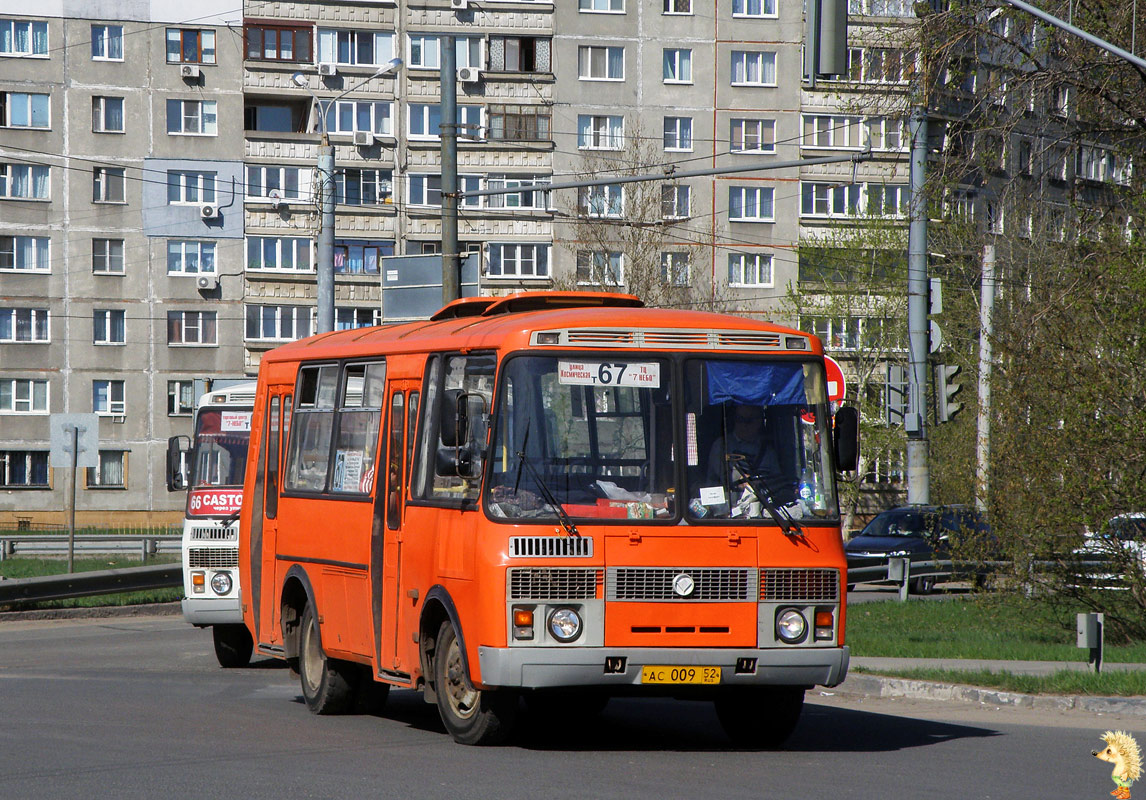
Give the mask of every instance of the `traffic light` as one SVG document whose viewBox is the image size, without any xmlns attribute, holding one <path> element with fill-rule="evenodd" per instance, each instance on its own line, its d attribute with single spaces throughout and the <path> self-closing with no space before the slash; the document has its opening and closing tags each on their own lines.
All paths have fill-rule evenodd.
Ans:
<svg viewBox="0 0 1146 800">
<path fill-rule="evenodd" d="M 814 83 L 817 77 L 839 77 L 847 74 L 848 64 L 847 34 L 848 30 L 848 0 L 807 0 L 804 53 L 804 75 Z"/>
<path fill-rule="evenodd" d="M 951 420 L 959 411 L 962 407 L 962 403 L 954 402 L 954 397 L 962 389 L 962 385 L 951 381 L 961 372 L 961 367 L 957 365 L 937 364 L 935 368 L 935 384 L 936 414 L 937 422 L 946 422 Z"/>
<path fill-rule="evenodd" d="M 909 401 L 909 391 L 907 370 L 900 364 L 887 363 L 887 376 L 886 376 L 884 405 L 886 422 L 890 425 L 903 424 L 908 411 Z"/>
</svg>

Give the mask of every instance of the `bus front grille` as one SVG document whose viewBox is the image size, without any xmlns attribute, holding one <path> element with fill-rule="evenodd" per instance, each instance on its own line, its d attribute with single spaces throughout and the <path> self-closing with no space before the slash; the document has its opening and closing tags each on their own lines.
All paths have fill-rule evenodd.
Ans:
<svg viewBox="0 0 1146 800">
<path fill-rule="evenodd" d="M 760 587 L 760 601 L 786 602 L 797 601 L 836 602 L 839 598 L 839 570 L 828 568 L 767 568 L 761 570 Z"/>
<path fill-rule="evenodd" d="M 593 599 L 598 597 L 598 587 L 602 581 L 601 569 L 596 568 L 513 568 L 508 570 L 509 600 L 562 600 Z"/>
<path fill-rule="evenodd" d="M 209 569 L 232 568 L 238 568 L 238 548 L 192 548 L 188 550 L 187 563 L 188 568 L 205 568 Z"/>
<path fill-rule="evenodd" d="M 516 536 L 509 539 L 509 556 L 514 557 L 536 557 L 540 558 L 557 557 L 593 557 L 593 541 L 592 537 Z"/>
<path fill-rule="evenodd" d="M 224 526 L 196 526 L 191 528 L 190 537 L 192 540 L 207 541 L 215 541 L 236 540 L 238 537 L 236 525 Z"/>
<path fill-rule="evenodd" d="M 756 570 L 741 568 L 647 568 L 625 567 L 609 569 L 606 582 L 608 600 L 619 601 L 674 601 L 678 602 L 699 601 L 721 602 L 750 601 L 755 602 L 756 591 L 755 578 Z M 674 590 L 674 580 L 681 575 L 687 575 L 692 585 L 691 591 L 681 594 Z"/>
</svg>

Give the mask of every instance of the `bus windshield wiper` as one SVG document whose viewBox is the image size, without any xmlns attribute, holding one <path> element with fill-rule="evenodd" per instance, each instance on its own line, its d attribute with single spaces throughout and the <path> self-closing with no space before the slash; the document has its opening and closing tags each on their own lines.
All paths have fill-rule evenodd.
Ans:
<svg viewBox="0 0 1146 800">
<path fill-rule="evenodd" d="M 536 468 L 529 459 L 523 449 L 517 452 L 518 460 L 518 483 L 522 467 L 526 467 L 541 493 L 543 499 L 553 508 L 558 519 L 567 534 L 572 537 L 580 537 L 579 531 L 569 515 L 558 501 Z"/>
<path fill-rule="evenodd" d="M 222 527 L 228 527 L 236 521 L 241 516 L 241 505 L 240 508 L 235 510 L 234 512 L 230 514 L 221 521 Z"/>
<path fill-rule="evenodd" d="M 775 522 L 787 536 L 797 535 L 803 536 L 804 532 L 799 522 L 793 518 L 786 508 L 777 504 L 773 498 L 773 494 L 762 473 L 748 474 L 741 473 L 742 477 L 736 484 L 747 484 Z"/>
</svg>

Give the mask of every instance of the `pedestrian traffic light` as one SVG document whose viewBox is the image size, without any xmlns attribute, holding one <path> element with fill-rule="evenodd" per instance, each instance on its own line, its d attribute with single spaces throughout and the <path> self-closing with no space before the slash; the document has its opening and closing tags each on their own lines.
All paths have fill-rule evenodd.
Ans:
<svg viewBox="0 0 1146 800">
<path fill-rule="evenodd" d="M 962 384 L 951 382 L 961 371 L 961 366 L 953 365 L 938 364 L 935 368 L 935 384 L 936 414 L 937 422 L 946 422 L 951 420 L 959 411 L 962 407 L 962 403 L 954 402 L 955 395 L 962 389 Z"/>
</svg>

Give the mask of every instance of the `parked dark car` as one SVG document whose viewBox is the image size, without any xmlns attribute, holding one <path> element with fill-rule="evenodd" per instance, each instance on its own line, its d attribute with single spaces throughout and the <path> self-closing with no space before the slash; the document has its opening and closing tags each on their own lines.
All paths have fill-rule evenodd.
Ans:
<svg viewBox="0 0 1146 800">
<path fill-rule="evenodd" d="M 969 507 L 956 505 L 940 506 L 909 505 L 890 509 L 880 513 L 858 534 L 845 544 L 849 588 L 859 582 L 888 582 L 888 559 L 906 557 L 910 562 L 909 591 L 918 594 L 930 594 L 937 583 L 957 578 L 972 578 L 981 584 L 991 571 L 985 559 L 994 555 L 995 541 L 989 526 L 979 511 Z"/>
</svg>

